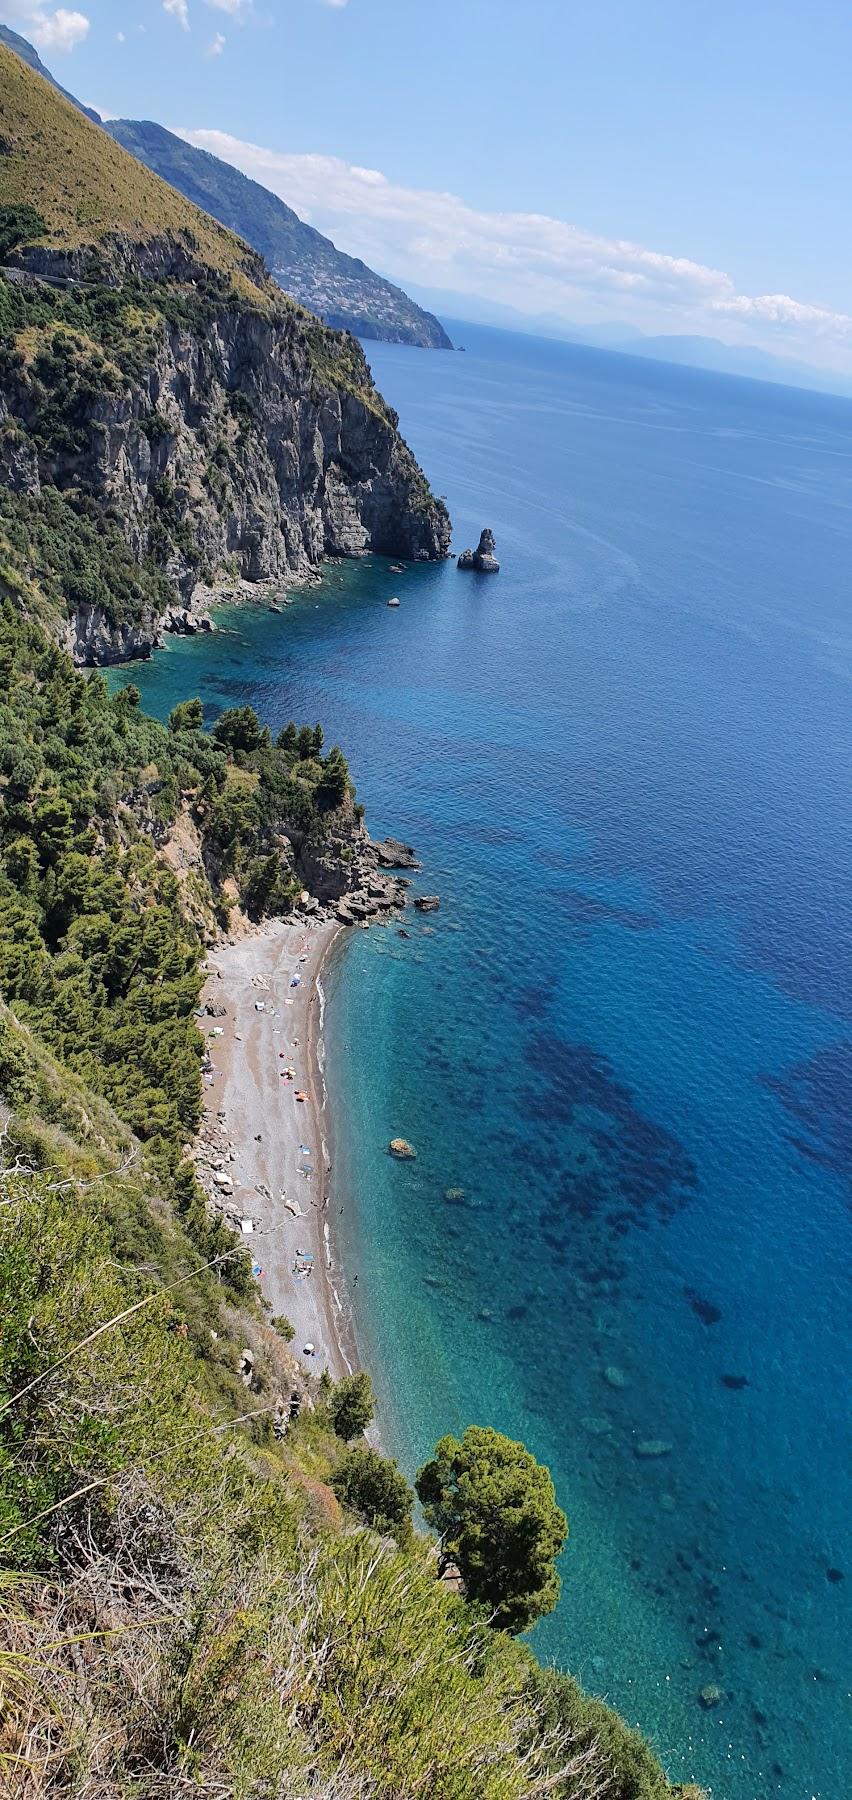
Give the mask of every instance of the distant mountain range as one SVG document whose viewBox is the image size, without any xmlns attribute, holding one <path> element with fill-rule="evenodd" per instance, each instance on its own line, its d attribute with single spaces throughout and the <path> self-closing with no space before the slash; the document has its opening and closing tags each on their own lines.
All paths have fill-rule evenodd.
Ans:
<svg viewBox="0 0 852 1800">
<path fill-rule="evenodd" d="M 422 304 L 439 307 L 459 342 L 464 342 L 464 323 L 478 324 L 533 336 L 586 345 L 619 353 L 852 398 L 852 380 L 840 373 L 779 356 L 753 345 L 731 345 L 711 337 L 688 334 L 648 335 L 626 321 L 572 324 L 552 314 L 531 315 L 509 305 L 460 292 L 411 286 Z"/>
<path fill-rule="evenodd" d="M 211 153 L 195 148 L 156 123 L 145 121 L 109 120 L 104 127 L 123 146 L 185 196 L 258 249 L 281 288 L 332 326 L 368 338 L 432 348 L 452 349 L 452 345 L 438 319 L 417 305 L 399 288 L 370 269 L 366 264 L 338 250 L 330 240 L 305 223 L 280 198 Z"/>
<path fill-rule="evenodd" d="M 453 349 L 452 342 L 431 307 L 459 324 L 466 320 L 667 362 L 852 397 L 852 382 L 839 374 L 772 354 L 756 346 L 730 345 L 710 337 L 686 334 L 650 336 L 625 321 L 597 324 L 570 324 L 551 314 L 532 316 L 508 305 L 461 293 L 413 287 L 418 300 L 356 259 L 337 249 L 333 242 L 305 223 L 280 198 L 227 163 L 191 145 L 153 121 L 104 120 L 59 84 L 42 62 L 34 46 L 8 26 L 0 25 L 0 39 L 65 97 L 142 162 L 215 219 L 243 238 L 262 255 L 279 286 L 330 325 L 364 338 L 431 348 Z"/>
<path fill-rule="evenodd" d="M 335 247 L 333 242 L 302 221 L 282 200 L 228 164 L 188 144 L 153 121 L 104 120 L 60 85 L 42 62 L 34 46 L 10 28 L 0 24 L 0 40 L 133 155 L 191 201 L 248 242 L 261 255 L 281 288 L 332 326 L 363 338 L 445 350 L 454 347 L 437 318 L 410 299 L 403 290 Z"/>
</svg>

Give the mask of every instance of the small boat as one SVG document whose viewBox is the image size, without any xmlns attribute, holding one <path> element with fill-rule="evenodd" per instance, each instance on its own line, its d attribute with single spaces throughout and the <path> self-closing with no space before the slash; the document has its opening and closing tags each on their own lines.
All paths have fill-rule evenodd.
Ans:
<svg viewBox="0 0 852 1800">
<path fill-rule="evenodd" d="M 400 601 L 398 597 L 393 597 L 388 599 L 387 605 L 392 608 L 396 608 L 400 606 Z"/>
</svg>

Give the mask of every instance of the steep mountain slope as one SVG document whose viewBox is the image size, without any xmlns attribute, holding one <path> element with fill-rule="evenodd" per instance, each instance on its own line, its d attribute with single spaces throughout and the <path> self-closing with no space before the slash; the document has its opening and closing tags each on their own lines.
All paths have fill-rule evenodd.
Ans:
<svg viewBox="0 0 852 1800">
<path fill-rule="evenodd" d="M 147 121 L 111 120 L 104 127 L 122 145 L 191 200 L 251 244 L 262 255 L 281 288 L 334 327 L 348 330 L 361 337 L 447 350 L 453 347 L 438 320 L 411 300 L 403 290 L 376 274 L 364 263 L 343 253 L 327 238 L 303 222 L 281 199 L 222 160 L 189 144 L 157 124 Z"/>
<path fill-rule="evenodd" d="M 43 63 L 35 47 L 18 33 L 5 24 L 0 24 L 0 43 L 4 44 L 51 84 L 62 96 L 96 123 L 101 123 L 100 115 L 92 109 L 82 104 L 59 83 Z"/>
<path fill-rule="evenodd" d="M 263 256 L 280 288 L 335 329 L 347 330 L 360 337 L 427 348 L 452 349 L 452 343 L 437 318 L 413 301 L 402 289 L 374 272 L 367 265 L 341 251 L 330 240 L 302 221 L 281 199 L 218 158 L 193 147 L 152 121 L 105 120 L 70 94 L 46 68 L 34 46 L 8 26 L 0 25 L 0 43 L 6 44 L 72 104 L 192 202 L 249 243 Z"/>
<path fill-rule="evenodd" d="M 184 620 L 199 580 L 305 578 L 329 555 L 359 555 L 374 550 L 418 560 L 446 555 L 450 522 L 397 430 L 398 421 L 377 392 L 360 348 L 352 338 L 331 331 L 280 294 L 254 251 L 141 165 L 5 48 L 0 49 L 0 262 L 0 521 L 15 579 L 33 588 L 78 660 L 103 661 L 141 652 L 156 641 L 165 615 Z"/>
</svg>

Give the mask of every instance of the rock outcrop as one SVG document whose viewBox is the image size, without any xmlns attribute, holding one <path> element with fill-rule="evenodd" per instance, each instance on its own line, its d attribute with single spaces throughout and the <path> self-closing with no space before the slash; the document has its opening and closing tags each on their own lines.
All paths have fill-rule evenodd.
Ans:
<svg viewBox="0 0 852 1800">
<path fill-rule="evenodd" d="M 7 361 L 0 396 L 0 484 L 31 502 L 44 487 L 93 496 L 110 512 L 136 564 L 157 564 L 172 591 L 162 606 L 119 621 L 97 606 L 78 604 L 60 635 L 78 662 L 114 662 L 149 652 L 165 629 L 195 629 L 194 590 L 199 583 L 242 577 L 250 582 L 310 579 L 325 557 L 351 557 L 377 552 L 409 560 L 434 560 L 448 554 L 450 524 L 398 430 L 397 417 L 376 392 L 360 346 L 293 311 L 266 312 L 230 298 L 212 306 L 203 322 L 164 317 L 153 333 L 142 370 L 108 369 L 83 336 L 64 331 L 69 378 L 48 396 L 52 410 L 72 411 L 72 385 L 86 392 L 86 406 L 76 405 L 66 433 L 44 431 L 45 383 L 39 372 L 57 352 L 53 341 L 43 366 L 21 354 Z M 78 278 L 74 257 L 39 248 L 32 253 L 42 280 L 55 265 L 57 282 Z M 145 279 L 172 278 L 168 251 L 148 244 L 141 259 Z M 129 245 L 113 246 L 119 284 L 133 264 Z"/>
<path fill-rule="evenodd" d="M 458 557 L 457 564 L 459 569 L 476 571 L 484 573 L 498 573 L 500 565 L 495 555 L 495 541 L 493 532 L 488 528 L 483 528 L 476 552 L 467 547 Z"/>
<path fill-rule="evenodd" d="M 436 317 L 416 304 L 402 290 L 357 260 L 338 250 L 331 241 L 300 220 L 285 202 L 231 165 L 149 121 L 108 120 L 104 128 L 118 142 L 187 197 L 254 247 L 262 256 L 281 288 L 335 329 L 346 330 L 361 338 L 450 350 L 453 345 Z"/>
</svg>

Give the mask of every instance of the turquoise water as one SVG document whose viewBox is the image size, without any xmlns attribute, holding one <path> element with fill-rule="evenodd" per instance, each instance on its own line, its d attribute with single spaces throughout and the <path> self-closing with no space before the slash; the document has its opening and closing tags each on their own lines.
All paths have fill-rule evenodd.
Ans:
<svg viewBox="0 0 852 1800">
<path fill-rule="evenodd" d="M 716 1800 L 838 1800 L 850 1750 L 843 1642 L 849 1643 L 848 1311 L 852 1042 L 850 775 L 852 404 L 465 327 L 465 357 L 368 346 L 376 376 L 454 517 L 457 549 L 491 524 L 504 568 L 496 580 L 459 574 L 453 565 L 392 576 L 382 562 L 337 569 L 284 615 L 230 614 L 231 635 L 173 643 L 149 664 L 126 671 L 155 712 L 196 691 L 214 709 L 250 699 L 269 722 L 319 717 L 350 756 L 374 832 L 404 835 L 423 855 L 422 886 L 443 898 L 437 917 L 349 936 L 328 977 L 327 1062 L 340 1122 L 335 1150 L 345 1265 L 358 1274 L 355 1327 L 380 1391 L 382 1433 L 412 1473 L 441 1433 L 477 1419 L 521 1437 L 550 1464 L 571 1523 L 560 1607 L 534 1641 L 651 1734 L 672 1774 L 707 1781 Z M 416 1164 L 392 1164 L 385 1145 L 398 1132 L 415 1142 Z M 709 1712 L 697 1700 L 709 1683 L 723 1696 Z M 660 1457 L 636 1454 L 648 1439 L 670 1446 Z"/>
</svg>

